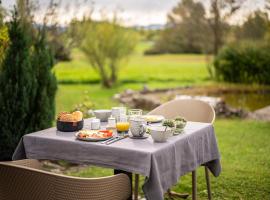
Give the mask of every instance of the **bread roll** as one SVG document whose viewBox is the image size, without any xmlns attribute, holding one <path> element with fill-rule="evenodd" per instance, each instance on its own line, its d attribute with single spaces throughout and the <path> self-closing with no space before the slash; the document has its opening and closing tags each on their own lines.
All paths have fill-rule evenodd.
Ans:
<svg viewBox="0 0 270 200">
<path fill-rule="evenodd" d="M 70 114 L 67 112 L 60 112 L 57 117 L 58 120 L 60 120 L 63 115 Z"/>
<path fill-rule="evenodd" d="M 73 117 L 74 117 L 75 121 L 81 121 L 83 118 L 83 113 L 80 111 L 76 111 L 72 113 Z"/>
<path fill-rule="evenodd" d="M 67 122 L 75 122 L 76 120 L 72 114 L 64 114 L 60 117 L 60 121 Z"/>
</svg>

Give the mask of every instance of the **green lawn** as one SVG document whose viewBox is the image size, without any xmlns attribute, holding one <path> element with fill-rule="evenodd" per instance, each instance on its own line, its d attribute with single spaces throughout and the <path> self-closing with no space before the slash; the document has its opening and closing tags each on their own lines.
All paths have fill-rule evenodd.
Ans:
<svg viewBox="0 0 270 200">
<path fill-rule="evenodd" d="M 122 64 L 119 76 L 119 83 L 114 88 L 109 90 L 101 87 L 99 83 L 99 78 L 97 72 L 93 70 L 82 52 L 77 49 L 72 50 L 72 61 L 68 62 L 60 62 L 55 66 L 54 71 L 60 84 L 58 86 L 58 91 L 56 99 L 57 111 L 70 110 L 77 104 L 82 102 L 84 98 L 88 96 L 90 100 L 94 103 L 96 108 L 109 107 L 118 103 L 112 101 L 113 94 L 129 88 L 134 89 L 142 89 L 144 85 L 146 85 L 151 88 L 174 87 L 184 85 L 206 84 L 210 82 L 206 68 L 205 56 L 201 55 L 184 55 L 186 54 L 174 55 L 170 54 L 166 55 L 144 56 L 143 51 L 151 45 L 147 43 L 140 43 L 133 54 L 125 61 Z"/>
<path fill-rule="evenodd" d="M 269 144 L 270 138 L 270 123 L 255 122 L 243 120 L 218 120 L 215 124 L 215 128 L 221 155 L 222 171 L 221 175 L 217 178 L 211 176 L 211 180 L 213 195 L 213 199 L 227 200 L 237 199 L 242 200 L 263 200 L 270 199 L 270 175 L 269 171 L 270 167 L 270 148 Z M 69 175 L 88 177 L 94 177 L 111 175 L 113 170 L 95 167 L 91 167 L 78 173 L 74 173 Z M 204 176 L 204 170 L 202 166 L 198 171 L 198 199 L 207 199 L 207 194 Z M 178 192 L 187 192 L 191 193 L 191 178 L 190 174 L 181 178 L 180 182 L 172 189 Z M 143 182 L 143 177 L 141 177 L 141 185 Z"/>
<path fill-rule="evenodd" d="M 186 84 L 195 83 L 199 83 L 208 79 L 205 60 L 205 56 L 201 55 L 174 55 L 170 54 L 166 55 L 161 55 L 147 56 L 143 55 L 143 50 L 148 46 L 144 43 L 140 43 L 134 53 L 126 60 L 122 62 L 119 77 L 120 83 L 127 83 L 134 82 L 151 84 L 151 82 L 159 82 L 173 85 L 188 83 Z M 61 62 L 56 65 L 54 69 L 59 82 L 62 83 L 97 83 L 99 80 L 98 74 L 91 67 L 83 53 L 77 49 L 73 49 L 72 56 L 73 60 L 70 62 Z"/>
<path fill-rule="evenodd" d="M 97 73 L 92 69 L 84 56 L 80 51 L 75 49 L 72 54 L 73 60 L 70 62 L 64 62 L 58 63 L 54 70 L 60 83 L 58 89 L 56 100 L 56 108 L 57 112 L 66 110 L 67 111 L 71 110 L 77 104 L 82 102 L 88 98 L 95 104 L 95 108 L 108 108 L 119 103 L 113 101 L 112 96 L 116 93 L 128 88 L 137 89 L 141 89 L 146 83 L 150 88 L 172 87 L 186 85 L 193 85 L 212 84 L 207 74 L 205 58 L 201 55 L 171 55 L 145 56 L 142 54 L 143 50 L 149 46 L 146 42 L 137 46 L 136 52 L 129 58 L 129 62 L 123 63 L 118 85 L 111 90 L 101 88 L 98 82 L 99 79 Z M 222 164 L 223 172 L 219 178 L 212 178 L 213 195 L 214 199 L 242 199 L 259 200 L 270 199 L 270 147 L 269 143 L 270 139 L 270 123 L 266 123 L 236 119 L 226 120 L 217 119 L 215 127 L 222 158 Z M 97 177 L 111 174 L 113 170 L 95 167 L 87 168 L 89 169 L 71 175 L 87 177 Z M 200 199 L 207 199 L 203 168 L 198 171 L 198 190 Z M 188 174 L 181 179 L 181 183 L 173 188 L 177 191 L 184 191 L 191 192 L 191 178 Z"/>
</svg>

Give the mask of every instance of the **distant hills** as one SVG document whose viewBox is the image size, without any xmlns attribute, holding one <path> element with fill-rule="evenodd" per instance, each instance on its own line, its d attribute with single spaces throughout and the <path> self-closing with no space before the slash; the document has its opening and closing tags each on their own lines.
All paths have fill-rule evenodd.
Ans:
<svg viewBox="0 0 270 200">
<path fill-rule="evenodd" d="M 160 30 L 165 29 L 163 28 L 167 25 L 161 24 L 149 24 L 151 25 L 146 25 L 144 26 L 138 25 L 133 26 L 131 27 L 139 30 L 143 30 L 141 29 L 146 30 Z"/>
</svg>

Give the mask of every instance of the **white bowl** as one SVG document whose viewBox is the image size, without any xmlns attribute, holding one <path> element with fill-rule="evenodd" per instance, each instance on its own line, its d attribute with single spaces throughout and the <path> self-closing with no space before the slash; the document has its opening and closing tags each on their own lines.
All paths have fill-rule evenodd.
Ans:
<svg viewBox="0 0 270 200">
<path fill-rule="evenodd" d="M 96 118 L 100 119 L 101 122 L 105 122 L 109 120 L 108 119 L 111 115 L 111 110 L 94 110 L 93 112 Z"/>
<path fill-rule="evenodd" d="M 155 143 L 156 142 L 166 142 L 169 137 L 172 136 L 172 129 L 170 128 L 165 129 L 167 128 L 164 126 L 151 126 L 149 127 L 150 133 Z M 166 131 L 164 130 L 166 129 Z"/>
</svg>

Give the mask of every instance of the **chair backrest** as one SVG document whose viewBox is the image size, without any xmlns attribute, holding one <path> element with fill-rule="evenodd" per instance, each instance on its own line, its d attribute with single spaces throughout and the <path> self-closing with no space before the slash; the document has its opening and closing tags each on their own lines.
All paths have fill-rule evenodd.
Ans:
<svg viewBox="0 0 270 200">
<path fill-rule="evenodd" d="M 200 100 L 192 99 L 177 99 L 165 103 L 156 108 L 148 113 L 148 115 L 162 115 L 166 118 L 174 118 L 177 116 L 181 116 L 185 118 L 186 120 L 191 121 L 210 123 L 213 123 L 215 119 L 215 112 L 212 106 L 207 103 Z"/>
<path fill-rule="evenodd" d="M 70 200 L 83 200 L 88 199 L 99 200 L 104 199 L 123 200 L 128 198 L 131 192 L 130 187 L 130 182 L 128 176 L 124 174 L 120 174 L 102 178 L 82 178 L 60 175 L 40 170 L 30 168 L 26 166 L 20 166 L 12 164 L 9 162 L 0 162 L 0 199 L 19 200 L 36 200 L 40 199 L 53 200 L 63 200 L 61 199 Z"/>
</svg>

